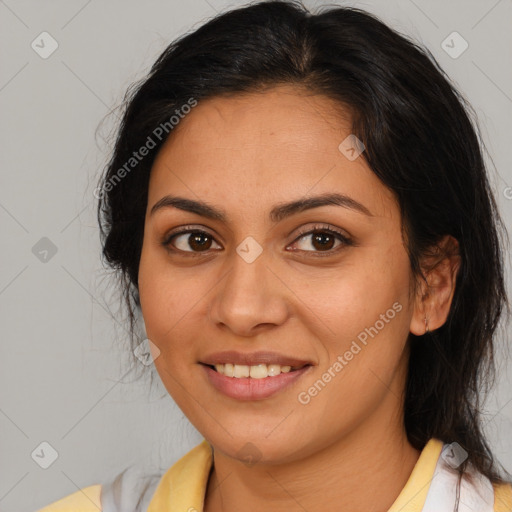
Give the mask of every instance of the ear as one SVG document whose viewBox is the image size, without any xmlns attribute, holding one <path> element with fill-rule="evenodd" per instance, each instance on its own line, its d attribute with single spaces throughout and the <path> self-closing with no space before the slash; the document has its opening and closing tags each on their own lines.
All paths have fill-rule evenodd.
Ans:
<svg viewBox="0 0 512 512">
<path fill-rule="evenodd" d="M 410 332 L 418 337 L 426 333 L 427 325 L 430 332 L 442 326 L 445 322 L 448 316 L 455 291 L 456 278 L 461 262 L 458 240 L 447 234 L 434 248 L 434 252 L 422 258 L 421 267 L 427 282 L 420 281 L 415 299 L 414 312 L 411 319 Z"/>
</svg>

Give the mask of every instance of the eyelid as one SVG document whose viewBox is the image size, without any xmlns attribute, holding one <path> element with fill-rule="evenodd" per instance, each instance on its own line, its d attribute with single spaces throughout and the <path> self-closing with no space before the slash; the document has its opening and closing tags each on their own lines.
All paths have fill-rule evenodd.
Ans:
<svg viewBox="0 0 512 512">
<path fill-rule="evenodd" d="M 307 235 L 311 235 L 317 231 L 330 233 L 335 235 L 341 243 L 337 248 L 324 251 L 314 251 L 296 250 L 293 252 L 302 253 L 311 253 L 315 257 L 328 257 L 337 255 L 344 247 L 356 245 L 352 237 L 341 230 L 329 224 L 316 223 L 314 226 L 300 228 L 299 232 L 295 237 L 292 243 L 293 244 Z"/>
<path fill-rule="evenodd" d="M 177 236 L 198 232 L 203 233 L 209 236 L 213 239 L 216 239 L 216 235 L 212 234 L 208 229 L 203 226 L 199 225 L 185 225 L 172 230 L 164 234 L 161 241 L 162 245 L 166 246 L 170 245 L 172 239 Z M 178 249 L 174 250 L 181 252 L 185 252 Z M 195 253 L 200 255 L 200 252 Z M 189 251 L 192 253 L 194 251 Z"/>
<path fill-rule="evenodd" d="M 338 235 L 343 239 L 347 241 L 351 239 L 350 235 L 338 228 L 329 224 L 315 223 L 315 225 L 311 227 L 301 227 L 298 232 L 295 236 L 294 242 L 299 238 L 307 234 L 311 234 L 316 231 L 322 231 L 333 232 Z"/>
</svg>

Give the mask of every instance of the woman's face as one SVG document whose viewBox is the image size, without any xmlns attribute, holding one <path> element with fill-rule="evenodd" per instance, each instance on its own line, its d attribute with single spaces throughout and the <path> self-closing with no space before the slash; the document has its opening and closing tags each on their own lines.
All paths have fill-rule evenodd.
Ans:
<svg viewBox="0 0 512 512">
<path fill-rule="evenodd" d="M 407 366 L 406 342 L 415 314 L 410 292 L 412 273 L 401 235 L 399 208 L 393 196 L 357 154 L 361 148 L 351 142 L 349 115 L 341 118 L 336 104 L 326 97 L 309 95 L 291 86 L 281 86 L 264 93 L 201 101 L 180 123 L 160 151 L 151 172 L 139 280 L 140 299 L 148 338 L 161 350 L 154 363 L 165 386 L 180 408 L 206 439 L 225 454 L 243 460 L 251 457 L 275 463 L 294 460 L 325 448 L 356 434 L 371 435 L 384 429 L 401 429 L 401 398 Z M 338 204 L 311 205 L 298 208 L 283 205 L 339 193 Z M 225 363 L 224 371 L 248 377 L 224 376 L 206 364 Z M 166 196 L 188 200 L 172 206 Z"/>
</svg>

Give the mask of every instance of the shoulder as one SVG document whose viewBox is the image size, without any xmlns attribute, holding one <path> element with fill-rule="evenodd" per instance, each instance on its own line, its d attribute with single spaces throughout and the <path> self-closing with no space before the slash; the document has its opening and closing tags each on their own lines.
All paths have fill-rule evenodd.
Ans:
<svg viewBox="0 0 512 512">
<path fill-rule="evenodd" d="M 57 501 L 38 510 L 37 512 L 95 512 L 102 511 L 101 500 L 101 485 L 97 484 L 83 488 Z"/>
<path fill-rule="evenodd" d="M 512 484 L 506 483 L 504 484 L 493 484 L 495 498 L 494 503 L 494 512 L 512 512 Z"/>
<path fill-rule="evenodd" d="M 405 510 L 412 512 L 449 512 L 455 510 L 455 505 L 459 501 L 459 511 L 498 512 L 512 512 L 512 487 L 510 483 L 494 484 L 469 463 L 462 477 L 459 473 L 460 464 L 466 457 L 467 453 L 456 443 L 443 443 L 440 439 L 431 438 L 423 449 L 407 483 L 390 510 L 387 512 L 397 512 Z"/>
<path fill-rule="evenodd" d="M 158 469 L 146 467 L 132 466 L 127 468 L 112 480 L 102 486 L 101 492 L 102 512 L 145 512 L 162 476 L 163 471 Z"/>
<path fill-rule="evenodd" d="M 141 512 L 146 510 L 155 489 L 161 477 L 161 472 L 137 466 L 130 466 L 106 483 L 93 485 L 79 490 L 37 511 L 38 512 Z"/>
<path fill-rule="evenodd" d="M 473 510 L 481 512 L 512 512 L 512 487 L 510 483 L 496 484 L 469 464 L 461 479 L 457 468 L 468 454 L 457 443 L 443 444 L 430 485 L 422 512 L 436 512 L 447 510 L 455 505 L 458 496 L 461 506 L 461 510 Z"/>
<path fill-rule="evenodd" d="M 198 503 L 196 509 L 200 508 L 199 502 L 203 499 L 212 460 L 212 450 L 208 441 L 204 440 L 166 470 L 153 466 L 129 466 L 109 481 L 83 488 L 37 511 L 38 512 L 135 512 L 160 511 L 165 509 L 165 504 L 191 500 Z M 187 505 L 186 510 L 191 507 Z"/>
</svg>

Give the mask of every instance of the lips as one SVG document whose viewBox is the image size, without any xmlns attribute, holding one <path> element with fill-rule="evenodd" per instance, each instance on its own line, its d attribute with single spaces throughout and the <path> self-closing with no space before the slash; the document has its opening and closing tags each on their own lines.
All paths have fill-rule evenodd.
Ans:
<svg viewBox="0 0 512 512">
<path fill-rule="evenodd" d="M 292 370 L 296 370 L 308 365 L 314 364 L 310 361 L 300 359 L 275 352 L 265 351 L 246 353 L 235 351 L 223 351 L 210 354 L 202 359 L 200 363 L 210 366 L 229 363 L 235 365 L 256 366 L 262 364 L 271 365 L 290 366 Z"/>
<path fill-rule="evenodd" d="M 296 370 L 264 378 L 260 378 L 244 377 L 240 378 L 230 377 L 216 371 L 206 364 L 202 364 L 202 369 L 207 380 L 217 391 L 230 398 L 243 401 L 264 400 L 288 389 L 294 385 L 306 374 L 312 371 L 313 366 L 308 364 Z"/>
<path fill-rule="evenodd" d="M 228 397 L 240 400 L 262 400 L 270 397 L 288 388 L 312 370 L 313 362 L 295 357 L 270 351 L 242 352 L 232 350 L 213 353 L 205 357 L 199 362 L 203 368 L 206 378 L 215 389 Z"/>
</svg>

